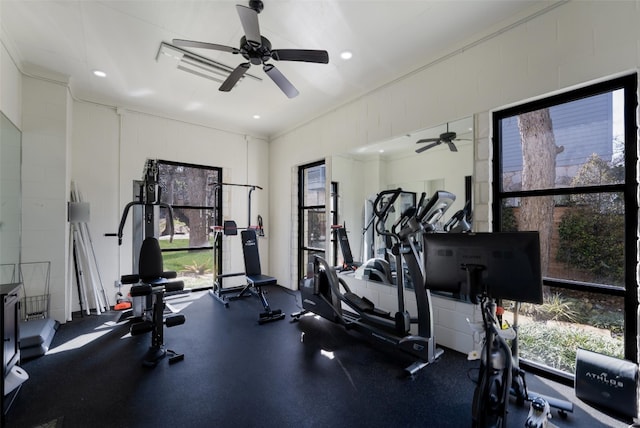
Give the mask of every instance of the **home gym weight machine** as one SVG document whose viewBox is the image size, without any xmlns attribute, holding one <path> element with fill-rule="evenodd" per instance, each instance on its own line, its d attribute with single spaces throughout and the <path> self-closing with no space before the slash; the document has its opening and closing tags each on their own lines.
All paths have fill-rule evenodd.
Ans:
<svg viewBox="0 0 640 428">
<path fill-rule="evenodd" d="M 245 272 L 223 273 L 220 265 L 221 259 L 218 253 L 222 245 L 222 236 L 237 236 L 239 228 L 234 220 L 225 220 L 223 226 L 213 226 L 214 235 L 213 256 L 217 263 L 217 267 L 214 271 L 213 286 L 210 293 L 216 300 L 228 307 L 229 301 L 253 295 L 258 296 L 265 311 L 259 314 L 258 324 L 284 319 L 285 315 L 280 309 L 271 309 L 262 286 L 278 284 L 276 278 L 262 274 L 258 249 L 257 236 L 264 236 L 262 217 L 258 215 L 258 226 L 251 226 L 252 193 L 257 189 L 262 190 L 261 186 L 218 182 L 212 184 L 216 195 L 215 199 L 219 200 L 217 193 L 225 186 L 248 188 L 247 214 L 247 227 L 241 228 L 241 238 L 245 270 Z M 246 284 L 224 288 L 223 281 L 230 278 L 245 276 Z"/>
<path fill-rule="evenodd" d="M 392 314 L 375 306 L 373 302 L 352 292 L 344 279 L 336 274 L 336 269 L 321 257 L 316 256 L 313 262 L 313 276 L 303 279 L 301 286 L 301 296 L 304 310 L 291 315 L 294 321 L 309 312 L 358 331 L 375 342 L 385 344 L 418 359 L 404 370 L 407 374 L 413 376 L 422 368 L 438 359 L 444 351 L 436 348 L 435 342 L 430 290 L 425 287 L 423 262 L 420 248 L 420 241 L 425 233 L 432 232 L 437 222 L 455 200 L 455 196 L 449 192 L 438 191 L 428 201 L 424 193 L 416 207 L 412 207 L 404 211 L 388 232 L 384 228 L 384 224 L 393 204 L 402 192 L 402 188 L 379 193 L 374 204 L 377 232 L 384 236 L 389 236 L 395 241 L 391 250 L 397 266 L 396 285 L 398 308 L 396 313 Z M 405 280 L 405 270 L 404 265 L 412 281 L 416 300 L 417 316 L 412 318 L 404 306 Z M 417 324 L 417 334 L 410 332 L 411 326 Z"/>
<path fill-rule="evenodd" d="M 130 291 L 134 304 L 131 310 L 134 322 L 131 324 L 130 331 L 132 335 L 136 335 L 151 332 L 151 344 L 143 360 L 143 365 L 153 367 L 168 354 L 170 355 L 169 363 L 181 361 L 185 356 L 166 349 L 164 345 L 164 326 L 171 327 L 184 324 L 186 318 L 181 314 L 165 315 L 165 308 L 170 307 L 165 300 L 166 293 L 182 292 L 185 284 L 181 281 L 168 281 L 176 277 L 176 272 L 164 271 L 160 247 L 156 236 L 159 236 L 158 221 L 160 208 L 166 208 L 168 218 L 166 222 L 172 241 L 174 232 L 173 211 L 171 206 L 160 201 L 161 197 L 159 182 L 158 160 L 147 159 L 143 172 L 143 181 L 134 183 L 134 193 L 138 193 L 138 199 L 128 203 L 124 208 L 117 235 L 119 245 L 121 245 L 125 226 L 128 214 L 132 207 L 139 206 L 141 210 L 134 210 L 133 257 L 133 274 L 121 276 L 121 284 L 132 284 Z"/>
</svg>

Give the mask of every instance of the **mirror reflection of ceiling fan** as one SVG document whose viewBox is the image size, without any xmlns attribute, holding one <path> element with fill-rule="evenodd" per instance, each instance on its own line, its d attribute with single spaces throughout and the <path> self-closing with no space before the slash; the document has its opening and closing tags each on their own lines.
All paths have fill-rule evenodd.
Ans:
<svg viewBox="0 0 640 428">
<path fill-rule="evenodd" d="M 416 142 L 416 144 L 431 143 L 419 148 L 415 150 L 416 153 L 420 153 L 427 150 L 437 146 L 445 142 L 453 153 L 458 151 L 454 141 L 471 141 L 468 139 L 461 139 L 457 138 L 457 133 L 449 130 L 449 125 L 447 122 L 447 131 L 439 135 L 439 137 L 421 139 Z"/>
<path fill-rule="evenodd" d="M 224 92 L 230 91 L 249 69 L 251 65 L 263 65 L 263 70 L 289 98 L 293 98 L 299 94 L 298 90 L 292 84 L 273 64 L 266 62 L 271 59 L 278 61 L 293 61 L 328 64 L 329 60 L 327 51 L 321 50 L 293 49 L 273 49 L 269 40 L 260 33 L 258 14 L 262 11 L 264 6 L 262 0 L 249 0 L 249 6 L 235 5 L 245 34 L 241 39 L 239 48 L 204 42 L 178 39 L 173 39 L 173 44 L 177 46 L 217 50 L 234 54 L 240 54 L 247 62 L 242 63 L 236 67 L 218 89 Z"/>
</svg>

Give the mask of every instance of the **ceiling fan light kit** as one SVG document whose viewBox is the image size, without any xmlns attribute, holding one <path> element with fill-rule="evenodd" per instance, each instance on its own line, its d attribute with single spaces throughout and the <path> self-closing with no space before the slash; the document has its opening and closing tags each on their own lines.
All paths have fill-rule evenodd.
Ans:
<svg viewBox="0 0 640 428">
<path fill-rule="evenodd" d="M 263 2 L 259 0 L 250 0 L 249 6 L 235 5 L 245 34 L 241 39 L 239 48 L 211 43 L 179 39 L 174 39 L 172 44 L 182 47 L 209 49 L 241 55 L 247 62 L 242 63 L 234 68 L 219 88 L 220 91 L 227 92 L 234 88 L 238 81 L 245 76 L 251 65 L 263 65 L 263 70 L 288 98 L 295 98 L 299 93 L 295 87 L 276 67 L 268 61 L 272 59 L 278 61 L 294 61 L 327 64 L 329 60 L 327 51 L 321 50 L 297 49 L 273 49 L 270 41 L 260 33 L 258 15 L 264 8 Z"/>
</svg>

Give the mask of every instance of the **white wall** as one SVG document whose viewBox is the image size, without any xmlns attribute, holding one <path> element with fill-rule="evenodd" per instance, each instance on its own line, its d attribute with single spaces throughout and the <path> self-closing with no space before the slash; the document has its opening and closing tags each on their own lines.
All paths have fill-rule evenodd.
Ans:
<svg viewBox="0 0 640 428">
<path fill-rule="evenodd" d="M 10 180 L 9 184 L 2 183 L 0 200 L 2 204 L 0 208 L 0 236 L 0 260 L 4 263 L 18 263 L 21 249 L 15 246 L 20 244 L 21 225 L 12 221 L 8 223 L 6 220 L 21 216 L 21 207 L 14 204 L 7 204 L 7 201 L 13 201 L 15 197 L 20 198 L 20 163 L 16 164 L 16 160 L 21 158 L 21 142 L 12 140 L 2 141 L 2 157 L 0 161 L 2 180 Z M 21 108 L 22 78 L 4 45 L 0 45 L 0 110 L 19 130 L 22 121 Z M 14 133 L 7 130 L 7 135 L 14 135 Z M 2 280 L 6 282 L 7 278 L 3 276 Z"/>
<path fill-rule="evenodd" d="M 68 113 L 71 102 L 66 84 L 23 77 L 22 100 L 22 146 L 23 154 L 22 177 L 22 262 L 51 262 L 50 281 L 50 316 L 61 321 L 65 319 L 65 288 L 68 272 L 67 258 L 68 245 L 67 203 L 69 192 L 68 169 L 70 165 L 70 119 Z M 30 289 L 29 284 L 24 284 L 28 296 L 42 295 L 45 291 L 39 283 L 36 288 Z"/>
<path fill-rule="evenodd" d="M 0 109 L 20 130 L 22 126 L 22 77 L 16 65 L 4 45 L 0 43 Z"/>
<path fill-rule="evenodd" d="M 529 21 L 511 28 L 446 58 L 390 84 L 373 91 L 310 122 L 273 138 L 270 149 L 272 200 L 271 209 L 272 229 L 281 239 L 271 241 L 272 274 L 281 277 L 296 274 L 289 271 L 289 260 L 295 258 L 287 244 L 295 240 L 295 225 L 287 221 L 295 209 L 288 193 L 290 177 L 289 172 L 298 165 L 378 141 L 459 118 L 476 114 L 475 129 L 477 139 L 474 179 L 475 204 L 474 217 L 476 230 L 488 230 L 490 173 L 489 150 L 490 110 L 593 80 L 637 69 L 640 65 L 640 7 L 638 2 L 630 1 L 603 2 L 597 1 L 577 1 L 567 3 Z M 451 309 L 441 308 L 444 316 L 452 313 Z"/>
<path fill-rule="evenodd" d="M 268 249 L 269 230 L 268 205 L 268 174 L 269 166 L 266 161 L 268 148 L 267 141 L 223 131 L 204 126 L 121 109 L 106 107 L 84 102 L 74 102 L 73 159 L 72 178 L 81 190 L 85 198 L 91 205 L 91 220 L 89 225 L 105 289 L 109 299 L 114 299 L 116 291 L 113 284 L 121 275 L 132 272 L 131 235 L 132 212 L 128 216 L 121 247 L 115 237 L 104 237 L 105 233 L 116 233 L 125 204 L 133 200 L 132 181 L 142 179 L 145 161 L 149 158 L 204 165 L 223 168 L 224 182 L 261 185 L 265 190 L 254 192 L 252 198 L 252 211 L 253 225 L 257 215 L 262 214 L 268 235 L 260 240 L 262 268 L 267 274 L 269 264 Z M 241 226 L 247 226 L 247 190 L 226 188 L 224 195 L 225 218 L 233 219 Z M 243 271 L 239 240 L 234 247 L 230 242 L 234 255 L 225 267 L 234 271 Z"/>
<path fill-rule="evenodd" d="M 71 161 L 70 142 L 71 122 L 70 109 L 72 104 L 64 76 L 49 74 L 47 80 L 35 79 L 23 75 L 3 42 L 0 49 L 0 108 L 22 132 L 22 262 L 51 262 L 49 291 L 51 295 L 50 316 L 62 322 L 65 318 L 65 286 L 67 279 L 68 228 L 66 218 L 66 203 L 69 192 L 69 169 Z M 33 296 L 45 293 L 44 283 L 38 283 L 34 286 L 25 285 L 27 295 Z"/>
<path fill-rule="evenodd" d="M 90 203 L 91 217 L 89 227 L 101 277 L 110 305 L 114 303 L 116 290 L 114 284 L 120 276 L 131 272 L 130 216 L 126 227 L 122 246 L 118 246 L 117 239 L 104 234 L 116 232 L 124 206 L 132 200 L 132 181 L 141 179 L 143 167 L 147 157 L 223 168 L 223 181 L 232 183 L 257 185 L 263 188 L 252 194 L 252 225 L 259 214 L 263 217 L 266 236 L 259 241 L 263 271 L 269 273 L 269 179 L 268 145 L 265 140 L 187 122 L 72 99 L 65 78 L 45 70 L 20 70 L 3 45 L 1 51 L 0 86 L 0 108 L 23 131 L 23 196 L 22 261 L 51 261 L 51 316 L 61 322 L 66 322 L 69 311 L 80 309 L 72 272 L 69 267 L 67 207 L 72 179 L 76 183 L 84 199 Z M 247 188 L 226 188 L 224 219 L 235 219 L 239 226 L 247 226 Z M 223 267 L 231 271 L 243 271 L 240 240 L 229 243 L 231 256 Z M 27 290 L 29 295 L 42 294 L 42 290 Z M 42 73 L 46 79 L 37 78 Z"/>
</svg>

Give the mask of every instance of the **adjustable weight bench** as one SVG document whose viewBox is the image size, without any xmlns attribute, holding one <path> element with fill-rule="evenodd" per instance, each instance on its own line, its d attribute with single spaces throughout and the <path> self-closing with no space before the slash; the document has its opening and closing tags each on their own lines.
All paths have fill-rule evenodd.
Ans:
<svg viewBox="0 0 640 428">
<path fill-rule="evenodd" d="M 262 288 L 264 286 L 277 284 L 277 279 L 273 277 L 262 274 L 261 269 L 256 232 L 252 229 L 241 231 L 241 238 L 242 242 L 245 267 L 245 274 L 247 283 L 240 293 L 232 297 L 232 299 L 238 299 L 252 294 L 258 296 L 260 299 L 265 311 L 259 315 L 259 324 L 280 320 L 285 318 L 285 314 L 280 310 L 272 310 L 269 305 Z"/>
<path fill-rule="evenodd" d="M 168 281 L 177 277 L 174 271 L 163 271 L 163 261 L 160 247 L 156 237 L 146 237 L 140 250 L 138 274 L 124 275 L 120 278 L 123 284 L 134 284 L 129 291 L 133 299 L 139 298 L 142 302 L 141 314 L 135 314 L 136 305 L 134 303 L 134 317 L 139 317 L 138 321 L 131 324 L 130 329 L 131 336 L 151 332 L 151 345 L 144 358 L 143 365 L 153 368 L 168 352 L 171 356 L 168 363 L 173 363 L 184 359 L 184 354 L 178 354 L 165 348 L 163 341 L 164 324 L 168 327 L 184 324 L 185 320 L 184 314 L 164 316 L 165 302 L 165 293 L 176 292 L 184 289 L 184 281 Z"/>
<path fill-rule="evenodd" d="M 337 227 L 335 230 L 337 239 L 340 245 L 341 250 L 343 257 L 343 265 L 341 269 L 343 271 L 347 271 L 354 270 L 361 266 L 362 263 L 354 261 L 349 242 L 346 229 L 343 227 Z"/>
</svg>

